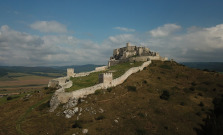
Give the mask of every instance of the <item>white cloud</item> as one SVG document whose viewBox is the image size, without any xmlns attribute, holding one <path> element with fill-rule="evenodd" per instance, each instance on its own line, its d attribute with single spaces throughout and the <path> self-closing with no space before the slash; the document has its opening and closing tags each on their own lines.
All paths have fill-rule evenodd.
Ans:
<svg viewBox="0 0 223 135">
<path fill-rule="evenodd" d="M 219 53 L 223 51 L 223 24 L 220 24 L 215 26 L 206 28 L 194 27 L 194 26 L 190 28 L 185 32 L 177 35 L 169 33 L 166 37 L 153 37 L 148 40 L 153 42 L 151 44 L 155 44 L 155 48 L 160 50 L 160 54 L 168 55 L 175 59 L 179 61 L 222 61 L 223 59 L 223 54 Z"/>
<path fill-rule="evenodd" d="M 194 27 L 188 28 L 186 32 L 181 32 L 176 35 L 172 29 L 166 31 L 160 28 L 167 27 L 167 24 L 157 28 L 161 31 L 164 31 L 169 34 L 163 34 L 166 36 L 160 36 L 159 34 L 155 36 L 149 36 L 147 32 L 143 33 L 122 34 L 118 35 L 111 36 L 106 39 L 100 44 L 90 40 L 82 40 L 70 35 L 51 35 L 39 36 L 13 30 L 6 25 L 0 27 L 0 65 L 12 65 L 35 66 L 65 65 L 90 64 L 106 64 L 110 56 L 112 55 L 113 49 L 125 46 L 126 43 L 129 42 L 135 45 L 142 45 L 148 47 L 152 50 L 159 52 L 161 56 L 166 56 L 174 59 L 178 61 L 223 61 L 223 23 L 215 26 L 206 28 L 200 28 Z M 177 26 L 174 30 L 181 28 L 181 26 Z"/>
<path fill-rule="evenodd" d="M 114 27 L 114 29 L 115 29 L 126 32 L 135 32 L 135 29 L 133 29 L 122 27 Z"/>
<path fill-rule="evenodd" d="M 56 21 L 37 21 L 30 25 L 30 27 L 35 30 L 37 30 L 41 32 L 48 33 L 66 33 L 67 31 L 67 30 L 66 26 Z"/>
<path fill-rule="evenodd" d="M 181 26 L 174 24 L 166 24 L 162 26 L 150 31 L 151 36 L 154 37 L 163 37 L 167 36 L 172 33 L 175 32 L 175 31 L 180 29 L 181 27 Z"/>
<path fill-rule="evenodd" d="M 108 54 L 100 53 L 107 49 L 102 47 L 97 44 L 89 40 L 81 40 L 76 38 L 72 36 L 60 35 L 47 35 L 42 37 L 25 33 L 20 32 L 10 29 L 7 25 L 0 27 L 0 65 L 7 65 L 30 66 L 38 66 L 61 65 L 71 65 L 86 64 L 90 63 L 95 64 L 105 64 L 108 59 Z M 111 53 L 112 55 L 112 50 Z"/>
</svg>

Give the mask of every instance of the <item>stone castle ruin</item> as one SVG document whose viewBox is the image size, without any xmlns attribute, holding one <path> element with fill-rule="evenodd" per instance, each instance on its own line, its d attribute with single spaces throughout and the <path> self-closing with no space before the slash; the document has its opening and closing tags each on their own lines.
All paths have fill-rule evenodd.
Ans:
<svg viewBox="0 0 223 135">
<path fill-rule="evenodd" d="M 159 55 L 159 53 L 155 52 L 151 52 L 149 48 L 143 47 L 131 46 L 129 42 L 128 44 L 127 42 L 126 47 L 115 49 L 113 51 L 113 55 L 108 62 L 108 66 L 112 66 L 117 64 L 120 63 L 129 61 L 130 62 L 141 61 L 145 61 L 143 62 L 150 60 L 161 60 L 163 61 L 168 59 L 165 56 L 164 58 Z"/>
</svg>

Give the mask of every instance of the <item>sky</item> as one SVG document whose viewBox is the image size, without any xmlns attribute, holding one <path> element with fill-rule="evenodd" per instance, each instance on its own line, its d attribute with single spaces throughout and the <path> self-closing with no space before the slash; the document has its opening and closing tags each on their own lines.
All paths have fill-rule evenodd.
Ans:
<svg viewBox="0 0 223 135">
<path fill-rule="evenodd" d="M 106 65 L 108 60 L 113 53 L 113 49 L 124 47 L 128 41 L 133 45 L 149 47 L 152 51 L 158 52 L 161 56 L 173 59 L 178 62 L 223 62 L 223 0 L 62 0 L 40 0 L 36 1 L 32 0 L 0 0 L 0 66 L 57 66 L 72 65 L 95 64 L 102 64 Z"/>
</svg>

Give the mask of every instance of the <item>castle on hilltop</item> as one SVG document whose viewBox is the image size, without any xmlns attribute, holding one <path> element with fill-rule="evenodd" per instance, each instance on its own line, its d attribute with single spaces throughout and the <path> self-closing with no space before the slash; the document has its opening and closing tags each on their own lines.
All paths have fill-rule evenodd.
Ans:
<svg viewBox="0 0 223 135">
<path fill-rule="evenodd" d="M 151 52 L 149 48 L 143 47 L 131 46 L 129 42 L 128 44 L 127 42 L 126 47 L 115 49 L 113 51 L 113 55 L 108 62 L 108 66 L 112 66 L 117 64 L 120 63 L 130 61 L 128 62 L 141 61 L 156 60 L 160 60 L 164 61 L 169 59 L 168 58 L 159 56 L 159 53 L 155 52 Z"/>
</svg>

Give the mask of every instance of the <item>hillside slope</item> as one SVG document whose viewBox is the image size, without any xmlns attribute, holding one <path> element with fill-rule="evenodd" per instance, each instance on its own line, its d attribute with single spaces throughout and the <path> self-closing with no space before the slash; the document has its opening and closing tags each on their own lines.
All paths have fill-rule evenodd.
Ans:
<svg viewBox="0 0 223 135">
<path fill-rule="evenodd" d="M 110 89 L 98 91 L 84 99 L 80 99 L 78 106 L 79 111 L 71 119 L 65 119 L 63 113 L 64 109 L 62 105 L 53 113 L 48 113 L 48 103 L 52 91 L 48 90 L 44 90 L 35 93 L 31 93 L 31 97 L 27 100 L 22 97 L 7 101 L 0 105 L 0 134 L 16 134 L 20 133 L 25 134 L 62 134 L 66 135 L 77 134 L 82 134 L 82 129 L 88 129 L 88 134 L 137 134 L 141 135 L 144 134 L 187 135 L 189 134 L 194 135 L 203 131 L 202 127 L 200 126 L 205 124 L 204 120 L 214 107 L 212 102 L 214 98 L 219 97 L 223 94 L 223 75 L 215 72 L 207 72 L 189 68 L 173 62 L 167 62 L 153 61 L 151 65 L 142 71 L 132 75 L 121 85 Z"/>
</svg>

